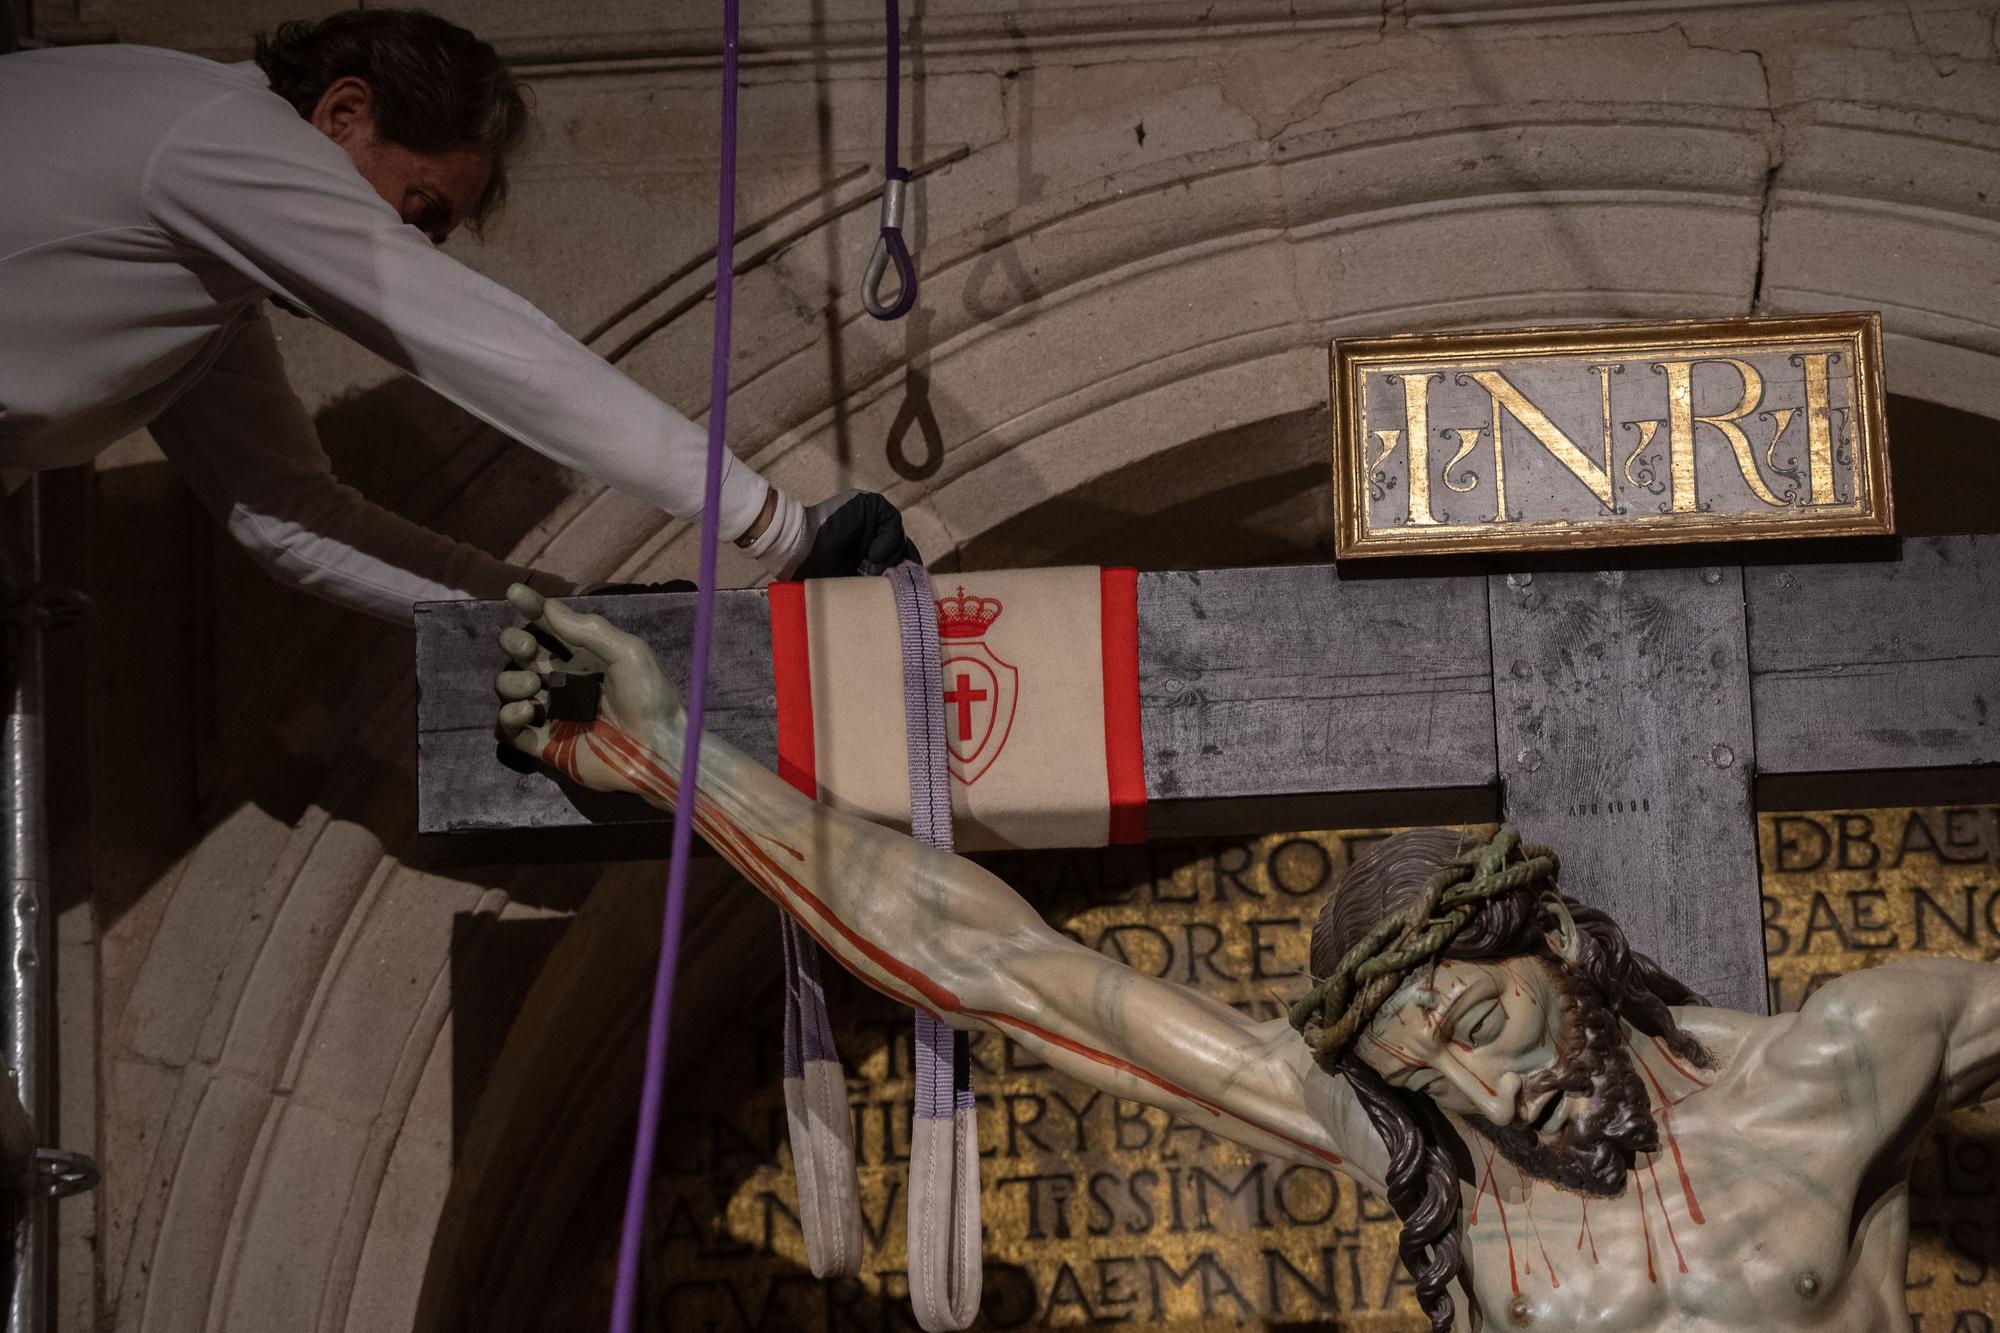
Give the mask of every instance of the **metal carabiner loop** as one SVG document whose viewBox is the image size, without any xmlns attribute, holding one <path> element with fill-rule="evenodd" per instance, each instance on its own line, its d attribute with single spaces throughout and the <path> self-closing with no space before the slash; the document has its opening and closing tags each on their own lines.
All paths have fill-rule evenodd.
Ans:
<svg viewBox="0 0 2000 1333">
<path fill-rule="evenodd" d="M 918 292 L 917 272 L 901 231 L 909 173 L 898 170 L 890 176 L 885 185 L 882 200 L 880 233 L 865 274 L 862 298 L 864 310 L 878 320 L 891 321 L 902 317 L 914 306 Z M 893 302 L 885 302 L 881 295 L 882 280 L 893 262 L 899 282 L 899 290 Z"/>
</svg>

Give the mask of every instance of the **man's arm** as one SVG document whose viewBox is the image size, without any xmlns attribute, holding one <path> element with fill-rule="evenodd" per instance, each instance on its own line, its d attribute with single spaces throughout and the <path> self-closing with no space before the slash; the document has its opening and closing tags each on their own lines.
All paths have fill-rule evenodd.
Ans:
<svg viewBox="0 0 2000 1333">
<path fill-rule="evenodd" d="M 407 625 L 418 601 L 502 596 L 508 584 L 527 581 L 529 573 L 375 505 L 334 478 L 313 424 L 288 383 L 269 321 L 256 312 L 238 329 L 204 378 L 152 423 L 151 433 L 205 506 L 256 561 L 277 579 L 380 618 Z"/>
<path fill-rule="evenodd" d="M 1340 1169 L 1372 1186 L 1384 1168 L 1385 1155 L 1344 1081 L 1322 1077 L 1285 1021 L 1260 1024 L 1195 991 L 1137 972 L 1059 934 L 1003 882 L 973 863 L 811 800 L 722 741 L 704 735 L 695 821 L 697 830 L 754 884 L 800 921 L 839 962 L 878 990 L 960 1027 L 999 1032 L 1091 1086 L 1170 1110 L 1190 1122 L 1256 1148 Z M 526 631 L 509 630 L 501 642 L 521 668 L 501 674 L 501 730 L 515 745 L 595 790 L 633 790 L 658 806 L 673 807 L 686 717 L 646 645 L 606 624 L 518 587 L 508 596 L 546 631 L 606 668 L 601 713 L 593 724 L 542 723 L 547 658 Z"/>
<path fill-rule="evenodd" d="M 315 315 L 512 438 L 629 495 L 684 519 L 698 515 L 703 497 L 707 432 L 594 355 L 525 300 L 446 255 L 374 193 L 341 149 L 269 92 L 247 89 L 219 100 L 176 125 L 149 166 L 142 187 L 148 212 L 166 232 Z M 756 524 L 771 489 L 756 472 L 726 456 L 718 518 L 722 539 L 734 540 Z M 804 538 L 798 503 L 780 495 L 777 513 L 749 552 L 768 563 L 780 538 Z"/>
</svg>

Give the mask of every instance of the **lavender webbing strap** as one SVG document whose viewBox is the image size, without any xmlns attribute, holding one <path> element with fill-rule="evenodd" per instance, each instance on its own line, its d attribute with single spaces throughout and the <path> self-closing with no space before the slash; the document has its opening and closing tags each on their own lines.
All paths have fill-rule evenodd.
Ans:
<svg viewBox="0 0 2000 1333">
<path fill-rule="evenodd" d="M 784 969 L 783 1073 L 788 1133 L 794 1165 L 800 1224 L 810 1270 L 821 1278 L 857 1274 L 862 1256 L 858 1185 L 845 1083 L 828 1016 L 816 942 L 792 917 L 780 914 Z"/>
<path fill-rule="evenodd" d="M 981 1288 L 978 1148 L 967 1036 L 920 1009 L 915 1014 L 916 1120 L 910 1164 L 909 1275 L 912 1299 L 921 1325 L 928 1330 L 963 1329 L 977 1316 Z M 928 574 L 920 564 L 906 563 L 889 571 L 898 617 L 902 657 L 912 834 L 926 845 L 948 852 L 954 847 L 935 598 Z"/>
<path fill-rule="evenodd" d="M 818 945 L 791 916 L 781 914 L 781 938 L 786 976 L 784 1031 L 783 1074 L 786 1078 L 803 1078 L 805 1064 L 811 1061 L 839 1061 L 832 1033 L 818 961 Z"/>
<path fill-rule="evenodd" d="M 954 850 L 951 801 L 944 732 L 941 665 L 938 647 L 937 610 L 929 577 L 921 565 L 907 562 L 889 571 L 898 617 L 902 658 L 912 829 L 913 837 L 929 846 L 948 852 Z"/>
<path fill-rule="evenodd" d="M 942 703 L 942 673 L 939 659 L 935 601 L 927 572 L 918 564 L 906 564 L 890 572 L 897 605 L 902 652 L 913 837 L 944 852 L 954 850 L 951 799 Z M 967 1061 L 955 1049 L 964 1045 L 964 1035 L 918 1010 L 917 1116 L 941 1118 L 973 1106 Z"/>
</svg>

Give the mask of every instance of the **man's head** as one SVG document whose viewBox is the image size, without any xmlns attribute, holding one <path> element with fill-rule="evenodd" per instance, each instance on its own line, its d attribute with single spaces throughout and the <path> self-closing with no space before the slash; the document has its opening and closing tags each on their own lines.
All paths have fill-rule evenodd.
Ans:
<svg viewBox="0 0 2000 1333">
<path fill-rule="evenodd" d="M 360 173 L 403 218 L 440 243 L 461 222 L 475 227 L 503 201 L 507 186 L 506 161 L 524 137 L 528 112 L 521 91 L 491 46 L 461 28 L 422 10 L 347 10 L 317 22 L 289 22 L 256 44 L 255 57 L 277 94 L 348 153 Z"/>
<path fill-rule="evenodd" d="M 1543 849 L 1518 847 L 1510 830 L 1488 844 L 1445 829 L 1424 829 L 1396 835 L 1359 857 L 1338 883 L 1312 932 L 1311 969 L 1325 981 L 1293 1015 L 1323 1066 L 1346 1077 L 1390 1151 L 1389 1197 L 1404 1221 L 1401 1251 L 1435 1329 L 1449 1329 L 1453 1308 L 1448 1286 L 1461 1268 L 1455 1223 L 1461 1178 L 1470 1177 L 1470 1159 L 1452 1121 L 1471 1127 L 1526 1172 L 1586 1194 L 1618 1194 L 1635 1154 L 1657 1148 L 1657 1132 L 1642 1083 L 1624 1044 L 1622 1021 L 1661 1039 L 1686 1059 L 1706 1064 L 1707 1053 L 1677 1025 L 1669 1006 L 1702 1001 L 1629 945 L 1614 921 L 1556 891 L 1554 858 Z"/>
</svg>

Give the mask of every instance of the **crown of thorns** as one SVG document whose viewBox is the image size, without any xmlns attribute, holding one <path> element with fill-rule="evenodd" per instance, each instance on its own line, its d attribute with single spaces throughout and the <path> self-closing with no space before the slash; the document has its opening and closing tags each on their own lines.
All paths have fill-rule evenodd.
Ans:
<svg viewBox="0 0 2000 1333">
<path fill-rule="evenodd" d="M 1461 852 L 1427 881 L 1421 893 L 1400 910 L 1384 918 L 1346 952 L 1326 978 L 1316 978 L 1312 990 L 1290 1010 L 1290 1018 L 1323 1068 L 1333 1069 L 1383 1005 L 1409 975 L 1442 954 L 1495 897 L 1553 883 L 1559 866 L 1555 854 L 1545 847 L 1521 844 L 1519 832 L 1507 824 L 1489 841 Z"/>
</svg>

